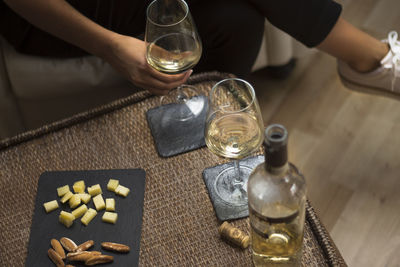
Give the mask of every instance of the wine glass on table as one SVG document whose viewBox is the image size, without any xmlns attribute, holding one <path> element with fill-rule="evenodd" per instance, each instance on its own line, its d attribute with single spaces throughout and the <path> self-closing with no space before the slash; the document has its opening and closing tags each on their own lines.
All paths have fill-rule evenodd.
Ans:
<svg viewBox="0 0 400 267">
<path fill-rule="evenodd" d="M 251 155 L 259 148 L 263 141 L 263 122 L 254 89 L 249 83 L 241 79 L 234 78 L 230 78 L 218 82 L 212 89 L 209 96 L 209 103 L 206 117 L 205 136 L 206 145 L 214 154 L 233 160 L 234 164 L 222 170 L 215 179 L 214 186 L 214 190 L 219 197 L 228 204 L 236 206 L 247 205 L 247 180 L 252 170 L 249 166 L 241 166 L 239 160 Z"/>
<path fill-rule="evenodd" d="M 194 67 L 200 59 L 202 52 L 202 45 L 195 25 L 186 2 L 182 0 L 154 0 L 149 5 L 147 9 L 147 18 L 145 36 L 145 40 L 147 48 L 146 57 L 148 64 L 158 71 L 168 74 L 176 74 L 184 72 Z M 196 97 L 199 95 L 195 87 L 188 85 L 182 85 L 177 88 L 170 91 L 168 95 L 162 97 L 160 105 L 164 105 L 172 103 L 179 104 L 178 108 L 178 112 L 173 113 L 175 117 L 170 119 L 185 121 L 201 113 L 205 106 L 205 99 Z"/>
</svg>

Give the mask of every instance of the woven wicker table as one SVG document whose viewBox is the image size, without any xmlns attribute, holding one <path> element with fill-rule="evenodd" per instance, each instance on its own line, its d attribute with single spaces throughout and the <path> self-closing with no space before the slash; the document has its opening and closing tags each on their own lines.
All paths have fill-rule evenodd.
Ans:
<svg viewBox="0 0 400 267">
<path fill-rule="evenodd" d="M 202 178 L 202 171 L 206 168 L 226 161 L 212 154 L 206 147 L 170 158 L 162 158 L 158 156 L 145 116 L 145 111 L 159 103 L 159 98 L 152 96 L 145 92 L 139 92 L 127 98 L 119 100 L 110 104 L 43 127 L 0 142 L 0 266 L 24 266 L 26 256 L 39 175 L 44 171 L 59 170 L 75 170 L 141 168 L 146 171 L 146 180 L 139 266 L 252 266 L 250 252 L 232 247 L 220 239 L 217 230 L 219 225 Z M 307 207 L 306 228 L 302 261 L 302 266 L 347 266 L 332 240 L 309 203 Z M 224 73 L 203 73 L 191 77 L 190 82 L 207 92 L 215 82 L 227 77 Z M 248 218 L 232 222 L 232 223 L 248 233 Z"/>
</svg>

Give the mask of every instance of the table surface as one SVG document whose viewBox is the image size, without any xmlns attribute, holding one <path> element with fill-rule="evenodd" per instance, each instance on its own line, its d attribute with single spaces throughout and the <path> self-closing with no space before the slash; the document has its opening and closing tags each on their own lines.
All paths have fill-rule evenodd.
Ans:
<svg viewBox="0 0 400 267">
<path fill-rule="evenodd" d="M 158 156 L 145 116 L 145 111 L 159 104 L 159 97 L 150 96 L 147 92 L 139 92 L 131 96 L 98 108 L 17 136 L 0 142 L 0 241 L 0 266 L 24 266 L 26 257 L 39 176 L 45 171 L 68 170 L 123 169 L 141 168 L 146 171 L 146 178 L 142 232 L 140 243 L 139 266 L 251 266 L 250 249 L 244 250 L 230 246 L 220 239 L 217 229 L 221 222 L 217 220 L 202 177 L 202 171 L 206 168 L 227 161 L 214 155 L 206 147 L 167 159 Z M 332 240 L 310 204 L 307 203 L 305 234 L 303 249 L 302 266 L 347 266 Z M 229 75 L 215 72 L 195 75 L 188 81 L 207 93 L 214 83 Z M 248 218 L 231 222 L 244 231 L 249 232 Z"/>
</svg>

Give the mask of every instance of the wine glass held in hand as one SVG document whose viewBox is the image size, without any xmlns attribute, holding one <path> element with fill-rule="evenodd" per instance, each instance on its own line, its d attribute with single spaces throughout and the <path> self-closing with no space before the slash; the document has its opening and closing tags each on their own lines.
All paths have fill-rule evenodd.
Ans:
<svg viewBox="0 0 400 267">
<path fill-rule="evenodd" d="M 200 59 L 202 51 L 202 45 L 197 30 L 185 1 L 181 0 L 155 0 L 147 7 L 147 19 L 145 35 L 145 40 L 147 47 L 146 57 L 148 64 L 158 71 L 168 74 L 176 74 L 184 72 L 194 67 Z M 171 91 L 168 95 L 161 98 L 161 105 L 173 103 L 185 104 L 186 101 L 198 95 L 197 90 L 192 86 L 183 85 Z M 184 120 L 189 117 L 184 111 L 176 113 L 181 117 L 179 120 Z M 186 109 L 190 114 L 190 108 Z"/>
<path fill-rule="evenodd" d="M 245 166 L 240 166 L 238 160 L 248 156 L 255 152 L 260 146 L 263 140 L 263 122 L 254 89 L 249 83 L 243 80 L 235 78 L 230 78 L 218 82 L 212 89 L 209 98 L 209 103 L 206 117 L 205 138 L 207 147 L 215 154 L 224 157 L 229 158 L 234 160 L 234 167 L 229 167 L 221 171 L 215 181 L 214 188 L 218 196 L 227 203 L 238 206 L 247 205 L 247 180 L 252 169 Z"/>
</svg>

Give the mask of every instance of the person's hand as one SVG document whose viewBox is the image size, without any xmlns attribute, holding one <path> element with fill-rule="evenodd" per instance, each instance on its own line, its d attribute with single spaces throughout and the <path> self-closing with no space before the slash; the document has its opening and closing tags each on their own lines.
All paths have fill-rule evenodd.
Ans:
<svg viewBox="0 0 400 267">
<path fill-rule="evenodd" d="M 186 82 L 192 72 L 192 69 L 180 74 L 171 75 L 162 73 L 154 69 L 148 64 L 145 56 L 146 52 L 146 46 L 144 41 L 131 37 L 122 35 L 118 35 L 113 41 L 113 43 L 109 51 L 107 51 L 103 58 L 135 85 L 148 90 L 152 93 L 159 95 L 165 95 L 172 89 Z"/>
</svg>

